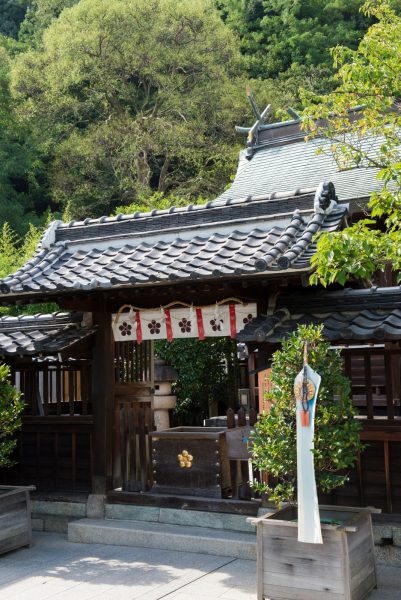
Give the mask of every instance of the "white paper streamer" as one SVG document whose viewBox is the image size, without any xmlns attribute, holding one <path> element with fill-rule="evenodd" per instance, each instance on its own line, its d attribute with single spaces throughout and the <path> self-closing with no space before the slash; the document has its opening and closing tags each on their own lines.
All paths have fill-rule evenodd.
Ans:
<svg viewBox="0 0 401 600">
<path fill-rule="evenodd" d="M 213 305 L 201 307 L 205 337 L 218 337 L 230 335 L 230 323 L 229 304 L 224 305 Z M 171 322 L 173 339 L 181 339 L 199 337 L 197 321 L 194 306 L 170 309 Z M 140 315 L 143 340 L 156 339 L 167 339 L 165 314 L 163 308 L 140 310 Z M 118 320 L 113 314 L 112 325 L 115 341 L 123 341 L 136 340 L 135 310 L 119 314 Z M 241 331 L 257 314 L 256 302 L 247 304 L 235 304 L 236 318 L 236 332 Z"/>
<path fill-rule="evenodd" d="M 306 426 L 301 423 L 303 409 L 301 400 L 297 400 L 296 405 L 297 440 L 297 481 L 298 525 L 298 541 L 308 543 L 321 544 L 323 543 L 321 531 L 320 518 L 315 477 L 313 450 L 314 446 L 314 425 L 316 401 L 321 380 L 321 376 L 306 365 L 306 372 L 307 378 L 315 387 L 314 397 L 308 401 L 309 425 Z M 302 386 L 304 378 L 304 369 L 295 377 L 294 386 L 295 388 L 300 385 Z"/>
</svg>

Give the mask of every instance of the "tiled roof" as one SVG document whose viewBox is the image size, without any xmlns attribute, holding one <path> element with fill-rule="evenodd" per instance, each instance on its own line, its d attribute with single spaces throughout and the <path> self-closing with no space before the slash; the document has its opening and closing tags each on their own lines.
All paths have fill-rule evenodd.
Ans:
<svg viewBox="0 0 401 600">
<path fill-rule="evenodd" d="M 7 301 L 10 297 L 79 290 L 107 289 L 190 279 L 211 279 L 259 274 L 265 272 L 288 272 L 310 269 L 310 258 L 315 250 L 314 235 L 320 231 L 333 231 L 343 226 L 348 208 L 338 205 L 331 199 L 328 206 L 324 195 L 333 196 L 334 190 L 327 186 L 318 190 L 298 189 L 290 193 L 271 194 L 234 200 L 217 200 L 202 206 L 190 206 L 183 209 L 171 209 L 110 218 L 92 219 L 66 224 L 54 222 L 45 234 L 33 258 L 14 274 L 0 281 L 0 296 Z"/>
<path fill-rule="evenodd" d="M 24 315 L 16 317 L 0 317 L 0 356 L 32 355 L 39 354 L 56 354 L 89 336 L 95 332 L 94 327 L 83 324 L 83 313 L 63 313 L 59 312 L 50 314 Z"/>
<path fill-rule="evenodd" d="M 218 199 L 223 200 L 235 200 L 251 194 L 256 195 L 263 193 L 269 193 L 282 188 L 284 182 L 287 189 L 294 187 L 315 187 L 323 180 L 333 182 L 338 196 L 341 202 L 352 202 L 353 208 L 358 199 L 367 199 L 373 191 L 379 191 L 382 186 L 376 178 L 379 169 L 364 167 L 356 168 L 340 171 L 329 149 L 330 145 L 327 140 L 317 139 L 305 142 L 303 137 L 294 136 L 285 143 L 280 143 L 275 140 L 259 147 L 250 160 L 246 160 L 243 150 L 236 176 L 232 185 Z M 371 156 L 376 153 L 381 140 L 365 140 L 363 147 Z M 324 150 L 318 154 L 317 150 Z"/>
<path fill-rule="evenodd" d="M 353 290 L 347 289 L 335 292 L 327 292 L 315 293 L 314 299 L 310 294 L 298 295 L 291 297 L 285 297 L 278 300 L 278 308 L 271 314 L 257 317 L 253 322 L 249 324 L 237 335 L 237 339 L 242 342 L 248 342 L 252 341 L 276 343 L 283 339 L 296 330 L 299 324 L 323 324 L 323 334 L 329 341 L 353 340 L 358 341 L 397 340 L 401 339 L 401 287 L 375 288 L 359 290 Z"/>
</svg>

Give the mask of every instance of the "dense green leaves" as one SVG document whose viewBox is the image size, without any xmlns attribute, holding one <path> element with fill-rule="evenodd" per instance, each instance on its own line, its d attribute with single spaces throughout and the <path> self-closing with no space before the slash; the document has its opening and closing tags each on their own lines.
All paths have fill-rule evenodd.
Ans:
<svg viewBox="0 0 401 600">
<path fill-rule="evenodd" d="M 29 0 L 0 0 L 0 34 L 15 38 L 18 38 L 19 27 L 24 18 L 28 3 Z"/>
<path fill-rule="evenodd" d="M 6 222 L 0 230 L 0 279 L 15 271 L 27 261 L 33 254 L 42 234 L 42 229 L 31 225 L 28 232 L 21 241 L 16 234 Z"/>
<path fill-rule="evenodd" d="M 78 2 L 78 0 L 30 0 L 25 16 L 24 20 L 21 25 L 19 33 L 19 38 L 23 41 L 33 46 L 38 46 L 41 44 L 43 32 L 56 20 L 64 9 L 72 6 Z"/>
<path fill-rule="evenodd" d="M 251 84 L 260 105 L 272 103 L 271 119 L 278 120 L 288 105 L 301 106 L 299 87 L 319 93 L 332 89 L 334 72 L 328 48 L 341 42 L 354 49 L 370 24 L 381 16 L 373 12 L 360 13 L 361 0 L 304 1 L 276 0 L 179 0 L 29 0 L 0 0 L 3 31 L 20 40 L 12 45 L 10 36 L 0 40 L 0 225 L 7 220 L 22 235 L 31 221 L 38 225 L 49 207 L 74 218 L 103 215 L 131 205 L 151 206 L 155 192 L 167 202 L 174 197 L 185 203 L 218 195 L 234 173 L 239 146 L 244 142 L 234 134 L 234 124 L 248 124 L 252 117 L 245 100 L 245 77 L 251 77 Z M 400 0 L 390 0 L 398 12 Z"/>
<path fill-rule="evenodd" d="M 241 63 L 233 34 L 223 24 L 210 2 L 183 0 L 178 4 L 172 0 L 83 0 L 63 13 L 48 27 L 38 48 L 24 53 L 16 59 L 13 70 L 12 89 L 20 104 L 20 114 L 24 121 L 39 126 L 47 140 L 50 156 L 50 177 L 53 197 L 63 206 L 68 204 L 70 214 L 79 217 L 109 213 L 118 204 L 129 204 L 142 195 L 168 191 L 189 198 L 202 188 L 207 195 L 213 195 L 232 171 L 235 163 L 234 126 L 239 107 L 244 108 L 245 100 L 235 101 L 239 93 L 243 97 L 243 85 L 236 85 Z"/>
<path fill-rule="evenodd" d="M 342 47 L 334 48 L 333 55 L 338 70 L 338 86 L 334 93 L 323 96 L 304 95 L 310 104 L 305 111 L 307 115 L 305 126 L 313 136 L 324 136 L 331 140 L 330 150 L 342 169 L 362 166 L 379 168 L 378 178 L 383 185 L 382 192 L 372 194 L 369 206 L 373 219 L 367 219 L 340 233 L 323 235 L 318 242 L 318 253 L 313 262 L 316 269 L 311 281 L 326 284 L 335 281 L 342 283 L 350 277 L 371 280 L 376 270 L 382 269 L 386 263 L 392 264 L 394 270 L 401 269 L 401 116 L 399 105 L 401 94 L 401 19 L 384 2 L 365 4 L 365 14 L 374 16 L 379 21 L 371 27 L 355 51 Z M 368 141 L 374 139 L 380 140 L 374 151 Z M 356 113 L 349 110 L 361 104 L 364 109 Z M 367 196 L 372 191 L 367 189 Z"/>
<path fill-rule="evenodd" d="M 329 343 L 324 340 L 319 326 L 300 326 L 298 330 L 282 343 L 282 348 L 273 355 L 272 374 L 272 390 L 266 395 L 272 404 L 270 412 L 262 415 L 257 422 L 252 439 L 252 461 L 255 467 L 275 478 L 276 482 L 274 486 L 254 483 L 254 488 L 263 493 L 268 493 L 270 500 L 278 504 L 285 501 L 294 501 L 296 497 L 296 423 L 295 400 L 293 388 L 295 378 L 303 366 L 303 354 L 305 340 L 309 343 L 308 364 L 321 375 L 322 379 L 316 407 L 315 424 L 314 455 L 316 478 L 319 489 L 326 492 L 346 482 L 347 476 L 342 470 L 352 468 L 361 447 L 359 436 L 360 423 L 354 419 L 355 413 L 350 396 L 350 382 L 342 375 L 342 361 L 338 351 L 331 348 Z"/>
<path fill-rule="evenodd" d="M 16 431 L 21 425 L 21 415 L 24 405 L 21 395 L 16 391 L 15 387 L 10 384 L 9 377 L 9 366 L 0 363 L 0 467 L 12 466 L 13 462 L 11 456 L 16 444 L 16 439 L 13 437 Z"/>
<path fill-rule="evenodd" d="M 247 71 L 251 77 L 264 79 L 275 78 L 281 88 L 285 81 L 293 82 L 294 78 L 298 85 L 316 90 L 325 91 L 332 85 L 331 80 L 333 72 L 330 48 L 339 44 L 345 44 L 354 49 L 370 24 L 370 18 L 359 11 L 363 0 L 304 0 L 300 1 L 286 0 L 253 0 L 245 2 L 240 0 L 220 0 L 216 3 L 221 7 L 225 21 L 240 35 L 242 50 L 246 58 Z M 298 97 L 295 89 L 295 99 Z"/>
<path fill-rule="evenodd" d="M 200 341 L 196 339 L 188 340 L 174 340 L 170 342 L 158 342 L 156 350 L 158 355 L 163 358 L 178 371 L 178 379 L 174 387 L 174 391 L 178 398 L 177 407 L 174 412 L 174 418 L 175 424 L 196 425 L 202 425 L 205 418 L 212 414 L 225 414 L 227 407 L 235 404 L 236 394 L 236 344 L 231 338 L 213 338 Z"/>
</svg>

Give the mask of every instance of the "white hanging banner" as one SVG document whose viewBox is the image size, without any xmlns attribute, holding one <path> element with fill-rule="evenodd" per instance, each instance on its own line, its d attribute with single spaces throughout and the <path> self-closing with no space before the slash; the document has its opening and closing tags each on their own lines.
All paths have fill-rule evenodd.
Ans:
<svg viewBox="0 0 401 600">
<path fill-rule="evenodd" d="M 298 541 L 317 544 L 323 544 L 315 476 L 313 451 L 314 445 L 314 428 L 316 401 L 321 380 L 321 376 L 308 366 L 305 359 L 304 367 L 294 380 L 294 392 L 296 400 L 297 464 L 297 493 L 298 515 Z"/>
<path fill-rule="evenodd" d="M 231 302 L 227 304 L 219 304 L 202 307 L 188 307 L 149 309 L 137 310 L 133 307 L 127 312 L 121 312 L 112 315 L 112 326 L 115 341 L 126 341 L 133 340 L 139 343 L 143 340 L 158 339 L 165 339 L 170 340 L 174 339 L 197 338 L 229 336 L 233 337 L 257 316 L 257 308 L 256 303 L 242 304 Z"/>
</svg>

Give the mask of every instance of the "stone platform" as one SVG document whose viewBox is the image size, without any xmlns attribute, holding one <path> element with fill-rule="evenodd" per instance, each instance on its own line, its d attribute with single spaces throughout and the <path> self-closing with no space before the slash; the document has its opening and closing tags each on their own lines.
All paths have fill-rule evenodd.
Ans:
<svg viewBox="0 0 401 600">
<path fill-rule="evenodd" d="M 171 548 L 176 549 L 179 545 L 182 535 L 202 536 L 203 552 L 216 555 L 227 543 L 224 533 L 229 532 L 248 535 L 244 556 L 249 557 L 255 554 L 248 544 L 254 544 L 255 535 L 253 526 L 247 523 L 247 514 L 237 514 L 237 505 L 233 503 L 232 512 L 214 512 L 185 508 L 186 504 L 182 503 L 183 508 L 167 508 L 154 505 L 147 505 L 104 502 L 103 497 L 89 497 L 89 501 L 85 499 L 43 500 L 33 500 L 33 530 L 67 533 L 69 526 L 74 530 L 74 523 L 79 523 L 79 535 L 83 537 L 86 524 L 88 525 L 88 542 L 96 536 L 102 536 L 102 544 L 115 543 L 122 534 L 123 522 L 127 522 L 128 538 L 133 546 L 143 537 L 144 522 L 154 528 L 152 535 L 152 544 L 146 547 L 167 548 L 165 538 L 170 537 Z M 373 525 L 377 563 L 393 566 L 401 566 L 401 517 L 395 514 L 391 522 L 392 515 L 377 515 L 381 519 Z M 236 549 L 237 541 L 231 537 L 232 549 L 230 556 L 242 556 Z M 179 529 L 169 530 L 167 535 L 163 525 L 174 526 Z M 87 518 L 96 520 L 97 533 L 95 535 L 95 525 L 86 521 Z M 196 528 L 193 531 L 180 531 L 180 527 Z M 133 533 L 134 527 L 138 529 L 137 534 Z M 242 540 L 238 537 L 238 547 Z M 113 532 L 114 526 L 118 533 Z M 108 542 L 108 538 L 115 541 Z"/>
</svg>

